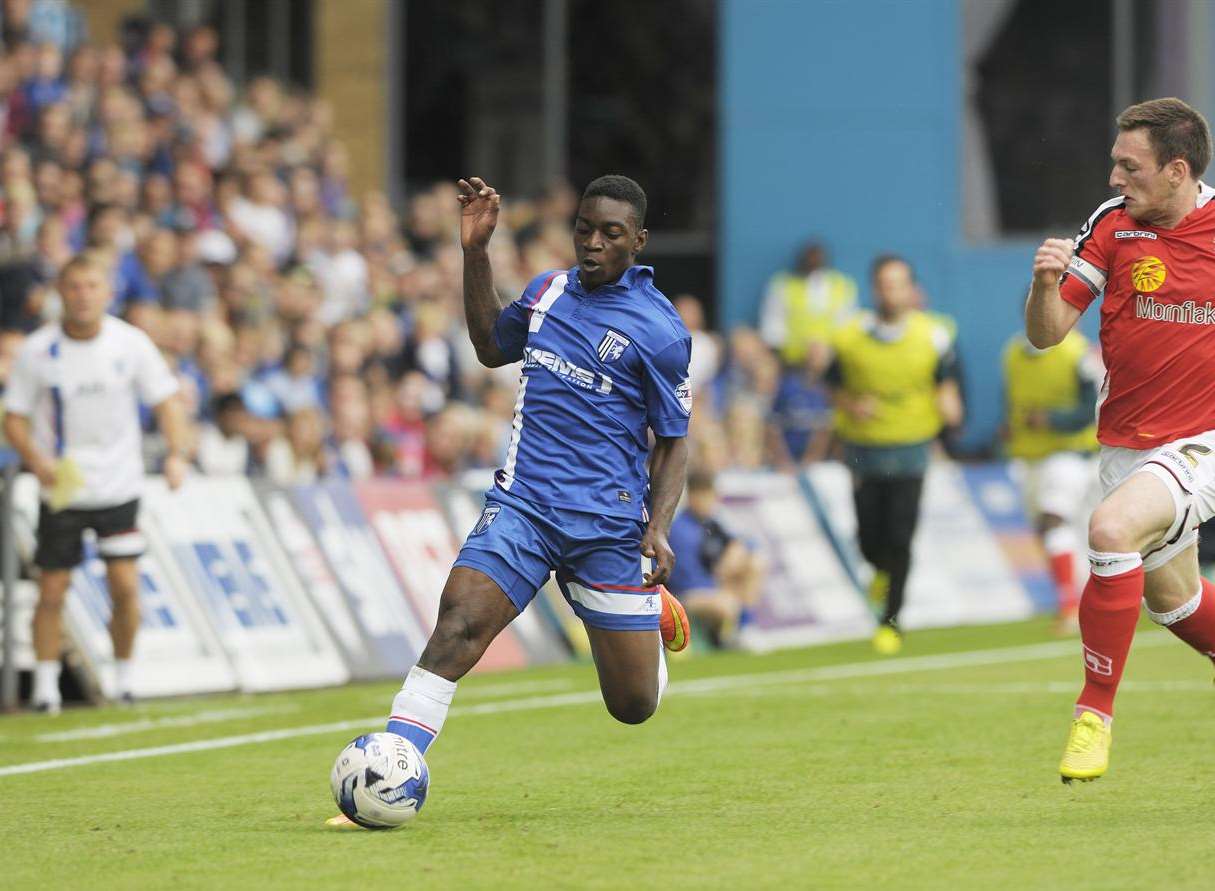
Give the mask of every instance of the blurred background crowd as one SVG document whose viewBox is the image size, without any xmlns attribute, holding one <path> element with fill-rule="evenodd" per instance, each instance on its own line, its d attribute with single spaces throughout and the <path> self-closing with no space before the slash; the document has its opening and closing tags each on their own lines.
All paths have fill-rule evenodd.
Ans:
<svg viewBox="0 0 1215 891">
<path fill-rule="evenodd" d="M 399 212 L 382 192 L 351 194 L 347 147 L 334 135 L 331 108 L 312 95 L 263 76 L 239 91 L 217 61 L 218 36 L 208 25 L 181 30 L 153 22 L 121 46 L 80 43 L 72 19 L 38 23 L 29 14 L 31 3 L 5 3 L 0 63 L 0 382 L 24 336 L 60 312 L 54 281 L 62 264 L 81 249 L 101 254 L 112 270 L 115 314 L 149 332 L 179 376 L 198 429 L 196 464 L 202 472 L 263 474 L 285 485 L 332 475 L 358 479 L 377 474 L 432 479 L 499 464 L 509 435 L 517 370 L 479 367 L 463 329 L 458 213 L 454 184 L 442 182 L 411 194 Z M 830 410 L 819 380 L 824 356 L 789 344 L 806 334 L 783 317 L 790 287 L 830 290 L 829 312 L 839 317 L 856 308 L 856 285 L 828 268 L 822 247 L 810 246 L 789 273 L 776 274 L 766 299 L 762 328 L 738 327 L 726 338 L 707 329 L 705 309 L 697 295 L 670 295 L 694 336 L 694 463 L 704 468 L 786 466 L 824 456 L 829 444 Z M 507 196 L 491 258 L 503 300 L 516 298 L 529 278 L 543 270 L 574 265 L 570 228 L 579 193 L 563 182 L 535 196 Z"/>
</svg>

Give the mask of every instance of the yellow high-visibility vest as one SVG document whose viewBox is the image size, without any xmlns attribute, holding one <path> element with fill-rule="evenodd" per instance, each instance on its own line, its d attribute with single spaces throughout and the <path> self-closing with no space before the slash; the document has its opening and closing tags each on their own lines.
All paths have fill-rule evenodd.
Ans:
<svg viewBox="0 0 1215 891">
<path fill-rule="evenodd" d="M 834 337 L 834 346 L 841 377 L 841 391 L 853 397 L 869 394 L 876 397 L 876 410 L 872 418 L 860 421 L 840 409 L 836 410 L 836 431 L 843 440 L 857 445 L 890 446 L 920 443 L 937 437 L 943 424 L 937 401 L 937 371 L 940 360 L 952 346 L 952 334 L 940 320 L 922 311 L 914 311 L 904 319 L 902 330 L 893 340 L 883 340 L 874 334 L 876 319 L 869 313 L 844 326 Z"/>
<path fill-rule="evenodd" d="M 775 284 L 782 294 L 785 311 L 785 338 L 780 347 L 781 358 L 788 365 L 802 364 L 807 358 L 809 342 L 816 341 L 829 343 L 835 331 L 855 313 L 857 300 L 857 288 L 855 282 L 846 275 L 830 268 L 815 272 L 817 286 L 812 290 L 806 275 L 784 274 Z"/>
<path fill-rule="evenodd" d="M 1061 451 L 1091 452 L 1098 448 L 1095 417 L 1093 423 L 1079 431 L 1060 431 L 1029 427 L 1028 418 L 1034 412 L 1076 409 L 1081 395 L 1081 366 L 1089 352 L 1089 341 L 1079 332 L 1071 331 L 1060 344 L 1045 351 L 1035 351 L 1021 334 L 1011 339 L 1005 348 L 1003 358 L 1008 434 L 1005 451 L 1012 457 L 1033 460 Z"/>
</svg>

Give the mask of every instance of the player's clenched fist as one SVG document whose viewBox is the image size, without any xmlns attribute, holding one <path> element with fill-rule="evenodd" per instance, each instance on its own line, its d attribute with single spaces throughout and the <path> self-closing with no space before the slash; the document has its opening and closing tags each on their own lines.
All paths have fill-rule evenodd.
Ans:
<svg viewBox="0 0 1215 891">
<path fill-rule="evenodd" d="M 1070 239 L 1058 239 L 1053 238 L 1045 240 L 1037 250 L 1034 260 L 1033 273 L 1036 282 L 1049 285 L 1056 284 L 1067 269 L 1074 253 L 1074 242 Z"/>
<path fill-rule="evenodd" d="M 461 206 L 461 243 L 464 248 L 484 248 L 488 243 L 496 225 L 501 199 L 496 190 L 477 177 L 471 177 L 467 180 L 461 178 L 458 182 L 459 193 L 458 200 Z"/>
</svg>

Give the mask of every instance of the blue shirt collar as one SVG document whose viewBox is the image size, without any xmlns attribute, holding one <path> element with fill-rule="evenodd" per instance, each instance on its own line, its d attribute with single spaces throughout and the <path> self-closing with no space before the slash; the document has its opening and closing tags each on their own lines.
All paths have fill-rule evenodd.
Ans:
<svg viewBox="0 0 1215 891">
<path fill-rule="evenodd" d="M 653 280 L 653 267 L 641 265 L 634 265 L 626 270 L 616 282 L 601 286 L 593 291 L 588 292 L 583 286 L 580 280 L 578 266 L 571 268 L 568 273 L 567 286 L 577 293 L 589 296 L 622 296 L 639 287 Z"/>
</svg>

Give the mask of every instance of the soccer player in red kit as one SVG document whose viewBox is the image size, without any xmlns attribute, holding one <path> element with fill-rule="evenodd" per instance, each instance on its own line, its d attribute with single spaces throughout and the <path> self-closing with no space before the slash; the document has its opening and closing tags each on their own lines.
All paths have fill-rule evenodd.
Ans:
<svg viewBox="0 0 1215 891">
<path fill-rule="evenodd" d="M 1107 370 L 1098 408 L 1102 501 L 1090 517 L 1088 538 L 1091 573 L 1080 604 L 1085 680 L 1059 771 L 1064 782 L 1096 779 L 1108 769 L 1113 705 L 1143 599 L 1152 618 L 1207 658 L 1215 659 L 1215 586 L 1200 577 L 1197 555 L 1197 525 L 1215 515 L 1215 200 L 1215 190 L 1198 180 L 1211 158 L 1211 135 L 1205 118 L 1181 100 L 1166 97 L 1132 106 L 1118 116 L 1110 185 L 1118 194 L 1095 210 L 1075 240 L 1047 239 L 1036 252 L 1026 312 L 1026 336 L 1039 349 L 1059 343 L 1093 301 L 1101 296 L 1100 340 Z"/>
</svg>

